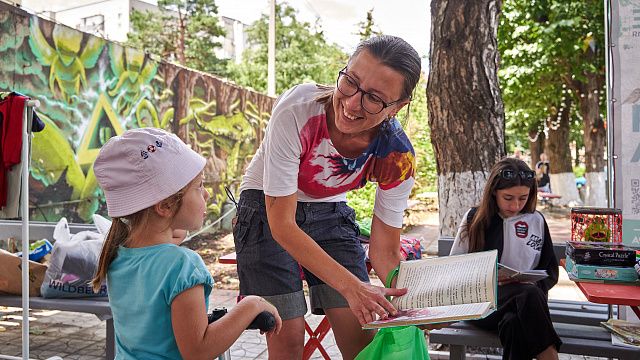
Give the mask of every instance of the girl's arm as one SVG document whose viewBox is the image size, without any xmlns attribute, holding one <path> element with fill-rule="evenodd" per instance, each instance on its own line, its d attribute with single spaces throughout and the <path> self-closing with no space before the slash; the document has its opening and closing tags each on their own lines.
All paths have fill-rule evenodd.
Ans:
<svg viewBox="0 0 640 360">
<path fill-rule="evenodd" d="M 389 289 L 375 286 L 362 282 L 332 258 L 311 238 L 296 225 L 295 216 L 297 204 L 297 198 L 296 193 L 288 196 L 278 197 L 265 196 L 266 207 L 269 225 L 274 239 L 295 259 L 304 267 L 313 273 L 346 298 L 352 311 L 362 325 L 375 320 L 376 314 L 384 318 L 388 313 L 395 314 L 396 310 L 390 302 L 385 299 L 385 295 L 395 296 L 404 294 L 407 290 Z"/>
<path fill-rule="evenodd" d="M 276 327 L 267 336 L 279 332 L 282 325 L 282 321 L 276 309 L 264 299 L 256 296 L 249 296 L 245 298 L 236 305 L 223 317 L 208 325 L 207 313 L 203 299 L 204 290 L 202 284 L 184 291 L 175 297 L 171 305 L 172 325 L 177 344 L 183 359 L 213 359 L 231 347 L 256 316 L 263 311 L 270 311 L 276 318 Z"/>
<path fill-rule="evenodd" d="M 375 215 L 372 220 L 370 241 L 369 256 L 372 266 L 382 281 L 384 281 L 388 273 L 397 266 L 402 259 L 400 252 L 400 241 L 401 229 L 390 226 L 386 224 Z M 391 284 L 395 287 L 395 278 Z"/>
</svg>

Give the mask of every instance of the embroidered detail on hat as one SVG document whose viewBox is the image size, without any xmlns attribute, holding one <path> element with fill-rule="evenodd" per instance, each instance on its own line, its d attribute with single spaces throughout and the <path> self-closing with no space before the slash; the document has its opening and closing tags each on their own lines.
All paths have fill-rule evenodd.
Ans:
<svg viewBox="0 0 640 360">
<path fill-rule="evenodd" d="M 145 159 L 147 159 L 149 156 L 147 152 L 143 150 L 141 150 L 141 154 L 140 152 L 142 158 Z"/>
<path fill-rule="evenodd" d="M 147 150 L 147 151 L 152 153 L 156 151 L 156 147 L 153 145 L 148 145 Z"/>
<path fill-rule="evenodd" d="M 158 148 L 161 148 L 163 145 L 161 141 L 157 140 L 156 139 L 155 143 Z"/>
</svg>

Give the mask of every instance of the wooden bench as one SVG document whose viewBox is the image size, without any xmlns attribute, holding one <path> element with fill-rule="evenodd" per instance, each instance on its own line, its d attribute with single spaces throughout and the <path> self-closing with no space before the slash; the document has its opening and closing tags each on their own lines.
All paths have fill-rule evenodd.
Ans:
<svg viewBox="0 0 640 360">
<path fill-rule="evenodd" d="M 598 324 L 602 321 L 606 321 L 609 317 L 609 307 L 605 305 L 579 301 L 558 300 L 550 299 L 549 304 L 550 313 L 555 328 L 563 343 L 561 353 L 624 359 L 640 359 L 640 351 L 611 345 L 611 334 Z M 497 334 L 476 327 L 468 322 L 460 322 L 444 329 L 430 331 L 430 342 L 449 345 L 451 360 L 465 359 L 466 346 L 489 347 L 500 348 L 501 344 Z M 440 237 L 438 244 L 438 256 L 445 256 L 449 254 L 454 239 L 450 237 Z M 554 251 L 559 259 L 565 257 L 565 248 L 563 244 L 554 244 Z"/>
<path fill-rule="evenodd" d="M 559 199 L 563 197 L 562 196 L 558 194 L 548 193 L 550 192 L 540 192 L 540 190 L 537 194 L 540 204 L 544 206 L 551 206 L 552 204 L 551 200 L 555 199 Z"/>
</svg>

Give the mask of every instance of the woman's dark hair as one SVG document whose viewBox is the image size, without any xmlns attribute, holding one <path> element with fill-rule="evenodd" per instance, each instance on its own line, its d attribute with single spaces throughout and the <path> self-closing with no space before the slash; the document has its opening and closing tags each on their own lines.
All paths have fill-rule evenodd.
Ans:
<svg viewBox="0 0 640 360">
<path fill-rule="evenodd" d="M 389 35 L 380 35 L 363 41 L 359 44 L 354 52 L 350 57 L 349 62 L 364 50 L 366 50 L 384 65 L 396 71 L 402 75 L 404 79 L 404 84 L 401 96 L 404 99 L 410 99 L 415 88 L 420 78 L 421 72 L 421 60 L 419 55 L 415 49 L 404 40 L 398 37 Z M 330 102 L 332 95 L 333 87 L 321 87 L 325 92 L 319 96 L 316 100 L 322 103 Z"/>
<path fill-rule="evenodd" d="M 401 74 L 404 79 L 402 98 L 410 98 L 420 78 L 421 70 L 421 61 L 420 57 L 415 49 L 403 39 L 395 36 L 387 35 L 381 35 L 362 41 L 351 56 L 350 61 L 364 50 L 366 50 L 383 64 Z"/>
<path fill-rule="evenodd" d="M 523 161 L 515 158 L 508 157 L 501 160 L 493 166 L 483 192 L 482 199 L 472 220 L 463 231 L 467 231 L 469 242 L 469 252 L 482 251 L 484 247 L 485 241 L 484 235 L 491 222 L 491 220 L 499 211 L 496 199 L 496 191 L 517 186 L 524 186 L 529 187 L 529 195 L 526 203 L 521 212 L 532 213 L 536 210 L 537 198 L 537 185 L 535 177 L 527 164 Z M 508 173 L 513 176 L 504 176 Z"/>
</svg>

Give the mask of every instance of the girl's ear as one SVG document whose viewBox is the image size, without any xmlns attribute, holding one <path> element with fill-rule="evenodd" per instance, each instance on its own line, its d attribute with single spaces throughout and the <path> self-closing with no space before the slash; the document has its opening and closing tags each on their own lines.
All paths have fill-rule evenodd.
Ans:
<svg viewBox="0 0 640 360">
<path fill-rule="evenodd" d="M 159 217 L 169 218 L 173 215 L 173 211 L 172 207 L 170 203 L 166 201 L 162 201 L 154 205 L 154 210 Z"/>
</svg>

